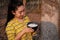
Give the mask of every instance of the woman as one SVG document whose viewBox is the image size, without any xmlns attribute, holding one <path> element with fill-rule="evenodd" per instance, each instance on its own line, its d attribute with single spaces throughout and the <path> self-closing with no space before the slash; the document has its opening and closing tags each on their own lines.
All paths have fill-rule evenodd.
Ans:
<svg viewBox="0 0 60 40">
<path fill-rule="evenodd" d="M 22 2 L 18 1 L 16 1 L 14 2 L 9 4 L 8 11 L 8 17 L 6 30 L 7 35 L 8 39 L 9 40 L 32 40 L 32 34 L 30 33 L 34 32 L 34 30 L 30 28 L 27 28 L 27 23 L 30 22 L 29 18 L 25 15 L 26 13 L 25 12 L 25 8 Z"/>
</svg>

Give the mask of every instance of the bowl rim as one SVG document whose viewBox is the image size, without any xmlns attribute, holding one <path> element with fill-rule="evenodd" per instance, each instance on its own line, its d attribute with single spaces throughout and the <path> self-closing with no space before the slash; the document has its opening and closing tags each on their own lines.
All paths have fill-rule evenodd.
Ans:
<svg viewBox="0 0 60 40">
<path fill-rule="evenodd" d="M 29 22 L 28 21 L 27 26 L 32 23 L 33 24 L 37 24 L 38 27 L 38 23 L 34 22 Z"/>
</svg>

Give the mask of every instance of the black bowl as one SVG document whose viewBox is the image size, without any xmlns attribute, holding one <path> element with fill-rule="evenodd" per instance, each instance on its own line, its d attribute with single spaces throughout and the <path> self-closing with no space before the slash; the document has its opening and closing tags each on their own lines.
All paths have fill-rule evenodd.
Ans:
<svg viewBox="0 0 60 40">
<path fill-rule="evenodd" d="M 27 25 L 27 27 L 34 29 L 34 31 L 36 31 L 38 27 L 38 23 L 34 22 L 29 22 Z"/>
</svg>

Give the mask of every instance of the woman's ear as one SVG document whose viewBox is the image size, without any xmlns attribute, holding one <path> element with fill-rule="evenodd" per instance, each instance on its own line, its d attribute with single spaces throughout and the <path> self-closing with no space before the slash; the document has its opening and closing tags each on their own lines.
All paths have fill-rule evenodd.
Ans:
<svg viewBox="0 0 60 40">
<path fill-rule="evenodd" d="M 15 13 L 16 12 L 12 11 L 12 14 L 15 15 Z"/>
</svg>

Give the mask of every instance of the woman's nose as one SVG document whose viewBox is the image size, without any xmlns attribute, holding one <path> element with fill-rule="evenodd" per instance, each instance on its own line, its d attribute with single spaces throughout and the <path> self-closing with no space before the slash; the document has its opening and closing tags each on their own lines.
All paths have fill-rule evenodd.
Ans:
<svg viewBox="0 0 60 40">
<path fill-rule="evenodd" d="M 25 13 L 23 11 L 21 15 L 25 15 Z"/>
</svg>

